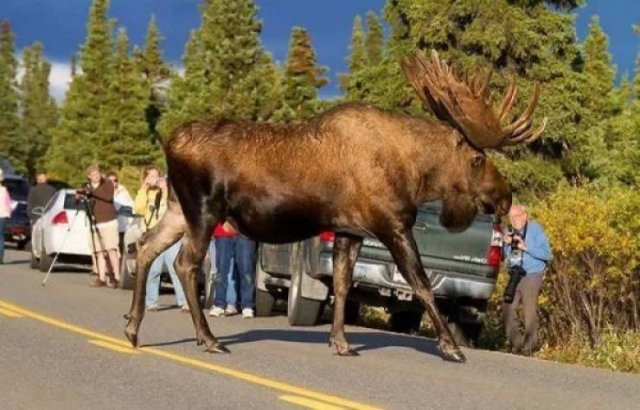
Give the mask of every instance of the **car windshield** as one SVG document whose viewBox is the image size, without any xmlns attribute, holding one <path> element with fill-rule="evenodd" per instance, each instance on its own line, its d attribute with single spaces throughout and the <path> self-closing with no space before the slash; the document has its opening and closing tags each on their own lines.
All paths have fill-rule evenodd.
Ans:
<svg viewBox="0 0 640 410">
<path fill-rule="evenodd" d="M 11 179 L 7 178 L 4 182 L 6 187 L 10 194 L 12 199 L 18 201 L 26 201 L 28 194 L 29 190 L 29 186 L 26 180 L 22 179 Z"/>
</svg>

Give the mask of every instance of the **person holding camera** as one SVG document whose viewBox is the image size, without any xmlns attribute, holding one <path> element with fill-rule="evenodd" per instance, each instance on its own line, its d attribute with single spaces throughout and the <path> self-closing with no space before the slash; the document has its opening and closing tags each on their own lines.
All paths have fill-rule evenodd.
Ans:
<svg viewBox="0 0 640 410">
<path fill-rule="evenodd" d="M 149 166 L 144 171 L 142 177 L 142 185 L 137 193 L 134 204 L 134 212 L 143 216 L 146 230 L 156 225 L 167 209 L 168 189 L 166 180 L 161 174 L 160 169 L 154 166 Z M 182 240 L 180 240 L 156 257 L 149 269 L 146 287 L 146 296 L 145 303 L 147 311 L 158 311 L 160 279 L 164 266 L 169 272 L 178 304 L 183 312 L 188 312 L 189 308 L 179 279 L 174 268 L 174 263 L 180 248 Z"/>
<path fill-rule="evenodd" d="M 89 208 L 92 215 L 88 215 L 91 220 L 90 229 L 89 246 L 93 251 L 97 266 L 98 275 L 90 284 L 94 287 L 107 286 L 107 259 L 108 259 L 112 276 L 109 286 L 117 289 L 120 280 L 118 247 L 119 243 L 117 214 L 114 203 L 114 188 L 112 183 L 103 177 L 97 164 L 92 164 L 87 168 L 86 175 L 89 182 L 76 192 L 77 200 L 89 200 Z"/>
<path fill-rule="evenodd" d="M 528 218 L 526 209 L 523 205 L 513 204 L 509 212 L 510 227 L 504 236 L 504 254 L 507 260 L 510 277 L 504 295 L 503 316 L 505 331 L 514 352 L 521 352 L 528 355 L 539 348 L 538 335 L 538 317 L 537 313 L 538 297 L 547 266 L 552 257 L 551 249 L 546 233 L 540 224 Z M 518 321 L 517 310 L 522 303 L 524 322 L 524 332 L 521 331 Z"/>
</svg>

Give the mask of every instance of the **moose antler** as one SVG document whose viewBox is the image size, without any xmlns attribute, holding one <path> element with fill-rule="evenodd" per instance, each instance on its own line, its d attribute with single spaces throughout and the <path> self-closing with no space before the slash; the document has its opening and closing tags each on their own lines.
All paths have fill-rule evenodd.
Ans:
<svg viewBox="0 0 640 410">
<path fill-rule="evenodd" d="M 415 56 L 405 57 L 401 64 L 406 76 L 422 101 L 428 103 L 433 113 L 440 119 L 449 123 L 460 131 L 471 144 L 479 148 L 498 148 L 511 145 L 527 144 L 539 138 L 545 128 L 547 119 L 543 119 L 542 125 L 535 131 L 532 127 L 532 118 L 539 97 L 540 87 L 536 85 L 527 110 L 514 122 L 503 127 L 502 123 L 508 116 L 516 101 L 517 87 L 513 78 L 501 104 L 499 114 L 496 116 L 492 108 L 488 88 L 491 72 L 485 77 L 480 70 L 469 78 L 456 73 L 445 61 L 441 60 L 436 51 L 432 51 L 431 60 L 427 61 L 426 55 L 420 49 Z"/>
</svg>

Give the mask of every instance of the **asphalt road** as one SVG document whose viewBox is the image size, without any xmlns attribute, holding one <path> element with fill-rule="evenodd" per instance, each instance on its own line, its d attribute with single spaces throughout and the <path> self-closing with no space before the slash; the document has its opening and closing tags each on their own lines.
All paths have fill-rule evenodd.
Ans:
<svg viewBox="0 0 640 410">
<path fill-rule="evenodd" d="M 230 355 L 210 355 L 196 346 L 190 317 L 169 306 L 176 301 L 171 293 L 160 296 L 167 309 L 147 314 L 141 328 L 142 349 L 132 350 L 124 339 L 122 314 L 128 311 L 132 293 L 128 291 L 89 288 L 87 272 L 67 267 L 54 271 L 46 287 L 41 287 L 42 273 L 28 269 L 28 253 L 9 250 L 0 269 L 0 409 L 130 408 L 135 409 L 252 409 L 291 408 L 331 409 L 522 408 L 530 409 L 577 408 L 627 409 L 640 407 L 640 377 L 487 351 L 465 350 L 469 361 L 465 365 L 445 362 L 437 355 L 434 340 L 348 326 L 349 338 L 362 356 L 339 358 L 327 346 L 329 325 L 310 328 L 291 328 L 283 316 L 243 320 L 239 317 L 208 319 L 214 334 L 232 350 Z"/>
</svg>

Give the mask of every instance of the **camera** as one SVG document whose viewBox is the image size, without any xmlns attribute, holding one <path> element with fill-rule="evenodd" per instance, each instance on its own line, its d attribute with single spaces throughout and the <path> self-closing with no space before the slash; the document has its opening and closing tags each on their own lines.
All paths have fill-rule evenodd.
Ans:
<svg viewBox="0 0 640 410">
<path fill-rule="evenodd" d="M 526 276 L 526 272 L 521 265 L 515 265 L 510 267 L 508 271 L 509 279 L 505 288 L 503 296 L 503 302 L 510 305 L 513 301 L 517 287 L 520 281 Z"/>
<path fill-rule="evenodd" d="M 518 243 L 523 242 L 523 239 L 521 235 L 515 231 L 513 227 L 509 226 L 506 230 L 506 236 L 508 236 L 512 238 L 510 246 L 513 248 L 517 248 L 518 247 Z"/>
<path fill-rule="evenodd" d="M 81 199 L 86 199 L 91 196 L 90 187 L 89 183 L 86 183 L 81 186 L 81 188 L 77 189 L 75 193 Z"/>
</svg>

